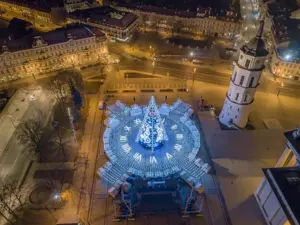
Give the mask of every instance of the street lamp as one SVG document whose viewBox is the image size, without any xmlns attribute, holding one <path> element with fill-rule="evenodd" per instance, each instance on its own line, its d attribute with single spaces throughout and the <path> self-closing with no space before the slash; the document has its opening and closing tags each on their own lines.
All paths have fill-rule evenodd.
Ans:
<svg viewBox="0 0 300 225">
<path fill-rule="evenodd" d="M 292 55 L 288 54 L 284 56 L 285 61 L 286 60 L 290 60 L 291 56 Z"/>
<path fill-rule="evenodd" d="M 284 83 L 282 81 L 278 90 L 277 97 L 278 97 L 280 93 L 282 88 L 284 87 Z"/>
<path fill-rule="evenodd" d="M 154 73 L 155 61 L 152 62 L 153 69 L 152 73 L 154 76 Z"/>
<path fill-rule="evenodd" d="M 194 55 L 194 53 L 192 52 L 190 52 L 190 56 L 193 57 Z"/>
<path fill-rule="evenodd" d="M 193 71 L 193 84 L 195 79 L 196 68 L 194 68 Z"/>
</svg>

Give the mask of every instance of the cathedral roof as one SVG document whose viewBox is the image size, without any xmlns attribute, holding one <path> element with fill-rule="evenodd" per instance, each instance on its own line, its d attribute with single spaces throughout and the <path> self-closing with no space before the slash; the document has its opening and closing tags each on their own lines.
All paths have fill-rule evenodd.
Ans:
<svg viewBox="0 0 300 225">
<path fill-rule="evenodd" d="M 265 47 L 265 43 L 262 37 L 264 25 L 264 21 L 261 21 L 260 24 L 257 35 L 253 38 L 245 45 L 242 46 L 241 49 L 244 53 L 252 56 L 259 57 L 265 56 L 269 53 L 268 52 Z"/>
</svg>

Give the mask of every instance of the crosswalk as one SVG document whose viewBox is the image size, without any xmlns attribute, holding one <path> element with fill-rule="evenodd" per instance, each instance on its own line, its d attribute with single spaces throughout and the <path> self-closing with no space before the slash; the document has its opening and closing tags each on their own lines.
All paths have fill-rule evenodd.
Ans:
<svg viewBox="0 0 300 225">
<path fill-rule="evenodd" d="M 266 127 L 266 128 L 271 130 L 272 129 L 283 129 L 282 125 L 280 123 L 277 119 L 263 119 L 263 122 Z"/>
</svg>

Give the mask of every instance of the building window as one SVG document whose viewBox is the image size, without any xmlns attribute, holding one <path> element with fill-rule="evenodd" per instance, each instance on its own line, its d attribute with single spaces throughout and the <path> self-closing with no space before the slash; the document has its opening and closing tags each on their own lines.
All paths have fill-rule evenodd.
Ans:
<svg viewBox="0 0 300 225">
<path fill-rule="evenodd" d="M 245 94 L 244 98 L 244 102 L 246 102 L 248 97 L 248 94 Z"/>
<path fill-rule="evenodd" d="M 241 59 L 243 59 L 243 55 L 241 53 L 240 58 Z"/>
<path fill-rule="evenodd" d="M 252 87 L 253 86 L 254 78 L 255 77 L 251 77 L 249 85 L 249 87 Z"/>
<path fill-rule="evenodd" d="M 235 99 L 236 100 L 238 100 L 239 94 L 240 93 L 237 93 Z"/>
<path fill-rule="evenodd" d="M 234 73 L 233 82 L 234 82 L 236 78 L 237 72 Z"/>
<path fill-rule="evenodd" d="M 245 76 L 242 76 L 239 83 L 241 85 L 243 85 L 244 80 Z"/>
<path fill-rule="evenodd" d="M 245 67 L 248 68 L 250 64 L 250 60 L 248 58 L 246 61 Z"/>
</svg>

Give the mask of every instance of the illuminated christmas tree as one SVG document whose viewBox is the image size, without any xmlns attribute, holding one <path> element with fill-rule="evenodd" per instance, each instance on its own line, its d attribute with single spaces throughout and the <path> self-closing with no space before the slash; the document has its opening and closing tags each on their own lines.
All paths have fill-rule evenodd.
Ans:
<svg viewBox="0 0 300 225">
<path fill-rule="evenodd" d="M 147 149 L 151 149 L 153 151 L 156 149 L 160 148 L 168 138 L 165 131 L 164 124 L 164 120 L 162 120 L 158 111 L 154 97 L 152 96 L 148 105 L 145 116 L 142 123 L 137 136 L 136 141 L 138 141 L 143 147 Z"/>
</svg>

